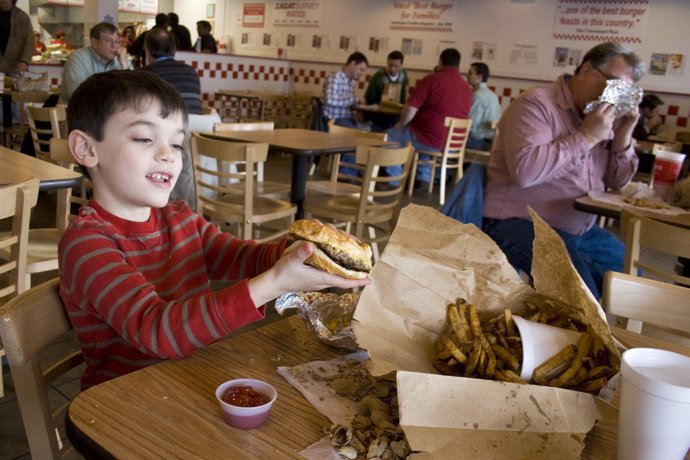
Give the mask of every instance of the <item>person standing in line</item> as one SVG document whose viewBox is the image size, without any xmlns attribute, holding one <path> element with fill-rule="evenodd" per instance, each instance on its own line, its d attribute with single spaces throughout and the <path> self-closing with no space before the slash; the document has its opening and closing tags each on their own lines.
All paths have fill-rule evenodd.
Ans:
<svg viewBox="0 0 690 460">
<path fill-rule="evenodd" d="M 392 100 L 397 103 L 404 104 L 407 100 L 407 93 L 409 82 L 409 78 L 403 66 L 404 56 L 402 52 L 396 50 L 391 52 L 387 57 L 387 66 L 378 70 L 372 77 L 365 92 L 365 100 L 367 104 L 381 104 L 382 101 L 393 96 Z M 393 126 L 397 121 L 389 116 L 370 113 L 365 118 L 373 124 L 372 129 L 383 131 Z"/>
<path fill-rule="evenodd" d="M 127 47 L 127 52 L 135 58 L 135 67 L 139 68 L 144 66 L 148 63 L 145 58 L 145 41 L 147 33 L 158 28 L 168 29 L 168 16 L 163 13 L 158 13 L 155 18 L 155 25 L 149 30 L 143 32 L 135 39 L 134 43 Z"/>
<path fill-rule="evenodd" d="M 90 46 L 81 48 L 71 53 L 64 66 L 59 103 L 67 105 L 72 95 L 79 85 L 89 77 L 94 74 L 111 70 L 131 69 L 132 67 L 127 55 L 127 49 L 121 45 L 120 35 L 116 26 L 108 22 L 102 22 L 95 25 L 90 31 Z"/>
<path fill-rule="evenodd" d="M 217 44 L 215 39 L 211 33 L 212 29 L 210 22 L 205 20 L 197 21 L 197 31 L 199 36 L 194 46 L 194 50 L 198 52 L 207 53 L 218 53 Z"/>
<path fill-rule="evenodd" d="M 487 83 L 489 76 L 489 66 L 482 62 L 475 62 L 470 65 L 467 75 L 468 83 L 473 87 L 473 100 L 469 115 L 472 121 L 469 137 L 467 141 L 467 147 L 480 150 L 490 150 L 495 133 L 495 129 L 491 125 L 500 118 L 501 110 L 498 97 L 494 92 L 489 89 Z"/>
<path fill-rule="evenodd" d="M 30 64 L 34 50 L 34 43 L 33 30 L 30 18 L 28 14 L 22 10 L 16 7 L 17 0 L 0 0 L 0 72 L 10 75 L 14 75 L 27 70 Z"/>
<path fill-rule="evenodd" d="M 326 120 L 334 120 L 336 125 L 357 128 L 357 122 L 351 109 L 357 102 L 357 98 L 355 94 L 355 84 L 366 70 L 368 63 L 366 56 L 360 52 L 354 52 L 348 58 L 345 65 L 339 71 L 332 74 L 327 78 L 323 87 L 323 115 Z"/>
<path fill-rule="evenodd" d="M 458 118 L 467 118 L 472 104 L 472 90 L 460 73 L 461 54 L 457 49 L 449 48 L 442 51 L 439 57 L 439 64 L 434 72 L 424 77 L 416 87 L 414 91 L 403 110 L 399 123 L 387 131 L 389 141 L 398 142 L 401 146 L 411 141 L 416 150 L 442 151 L 444 147 L 448 129 L 445 125 L 445 120 L 447 116 Z M 431 165 L 418 165 L 416 174 L 420 186 L 434 179 L 430 177 Z M 387 172 L 391 175 L 400 175 L 399 166 Z"/>
<path fill-rule="evenodd" d="M 484 193 L 484 218 L 482 228 L 498 245 L 515 268 L 531 274 L 534 229 L 527 208 L 533 208 L 563 239 L 573 264 L 594 297 L 599 301 L 604 273 L 608 271 L 623 271 L 624 245 L 611 233 L 596 225 L 596 216 L 574 209 L 574 200 L 592 191 L 619 190 L 627 184 L 636 172 L 638 164 L 631 135 L 640 114 L 637 106 L 620 118 L 616 118 L 614 104 L 601 103 L 588 113 L 584 112 L 589 102 L 598 100 L 609 80 L 619 79 L 633 85 L 644 74 L 644 63 L 626 44 L 608 42 L 597 45 L 587 52 L 573 75 L 563 74 L 552 84 L 526 90 L 505 110 L 499 122 L 498 132 L 492 148 Z"/>
<path fill-rule="evenodd" d="M 179 17 L 175 12 L 171 12 L 167 14 L 168 18 L 168 23 L 170 30 L 175 36 L 175 41 L 177 50 L 186 51 L 191 51 L 193 48 L 191 40 L 191 35 L 189 29 L 183 25 L 179 24 Z"/>
</svg>

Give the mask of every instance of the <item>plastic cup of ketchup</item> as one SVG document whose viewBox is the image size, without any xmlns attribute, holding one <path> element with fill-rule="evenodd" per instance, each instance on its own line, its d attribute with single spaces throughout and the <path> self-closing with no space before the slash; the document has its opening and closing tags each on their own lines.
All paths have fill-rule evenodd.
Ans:
<svg viewBox="0 0 690 460">
<path fill-rule="evenodd" d="M 226 423 L 233 427 L 246 430 L 257 428 L 265 423 L 269 415 L 270 410 L 277 397 L 277 392 L 273 386 L 260 380 L 252 379 L 235 379 L 222 383 L 216 390 L 215 395 L 220 404 Z"/>
</svg>

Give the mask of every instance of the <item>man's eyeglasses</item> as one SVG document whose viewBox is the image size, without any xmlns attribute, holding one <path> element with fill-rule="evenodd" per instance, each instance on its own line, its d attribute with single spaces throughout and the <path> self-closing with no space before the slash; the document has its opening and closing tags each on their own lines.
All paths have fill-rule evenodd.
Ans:
<svg viewBox="0 0 690 460">
<path fill-rule="evenodd" d="M 594 69 L 598 71 L 601 75 L 605 77 L 606 80 L 615 80 L 619 77 L 611 76 L 605 73 L 600 69 L 597 67 L 595 67 L 593 66 Z"/>
<path fill-rule="evenodd" d="M 107 38 L 100 38 L 99 40 L 107 45 L 112 46 L 120 46 L 120 39 L 114 39 L 109 37 Z"/>
</svg>

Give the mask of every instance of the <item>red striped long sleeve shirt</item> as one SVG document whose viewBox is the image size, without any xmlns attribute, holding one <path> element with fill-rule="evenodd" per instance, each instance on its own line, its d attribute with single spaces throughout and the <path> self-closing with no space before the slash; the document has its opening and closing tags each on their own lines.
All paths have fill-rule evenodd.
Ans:
<svg viewBox="0 0 690 460">
<path fill-rule="evenodd" d="M 83 389 L 144 367 L 164 359 L 178 359 L 188 356 L 196 349 L 219 340 L 240 327 L 264 317 L 264 306 L 256 308 L 249 294 L 247 280 L 275 265 L 288 241 L 264 244 L 243 240 L 218 230 L 215 226 L 196 214 L 183 202 L 173 202 L 160 209 L 153 209 L 148 222 L 132 222 L 114 216 L 93 201 L 83 208 L 63 236 L 59 245 L 60 293 L 86 359 L 86 369 L 81 381 Z M 213 293 L 210 288 L 210 280 L 231 281 L 231 285 Z"/>
</svg>

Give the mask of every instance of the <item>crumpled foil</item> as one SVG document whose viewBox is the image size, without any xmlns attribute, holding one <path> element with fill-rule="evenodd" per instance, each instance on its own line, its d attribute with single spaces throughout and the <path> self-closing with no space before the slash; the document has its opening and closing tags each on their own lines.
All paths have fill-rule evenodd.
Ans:
<svg viewBox="0 0 690 460">
<path fill-rule="evenodd" d="M 351 351 L 359 350 L 351 324 L 352 318 L 360 296 L 360 292 L 340 294 L 324 292 L 291 292 L 282 295 L 275 301 L 275 308 L 281 316 L 286 309 L 296 308 L 300 317 L 302 317 L 323 342 L 331 346 Z"/>
<path fill-rule="evenodd" d="M 602 94 L 597 100 L 588 102 L 584 110 L 585 114 L 590 112 L 601 103 L 609 103 L 614 105 L 615 109 L 615 117 L 619 118 L 624 116 L 640 104 L 643 96 L 643 89 L 637 86 L 620 79 L 607 80 L 607 85 Z"/>
</svg>

